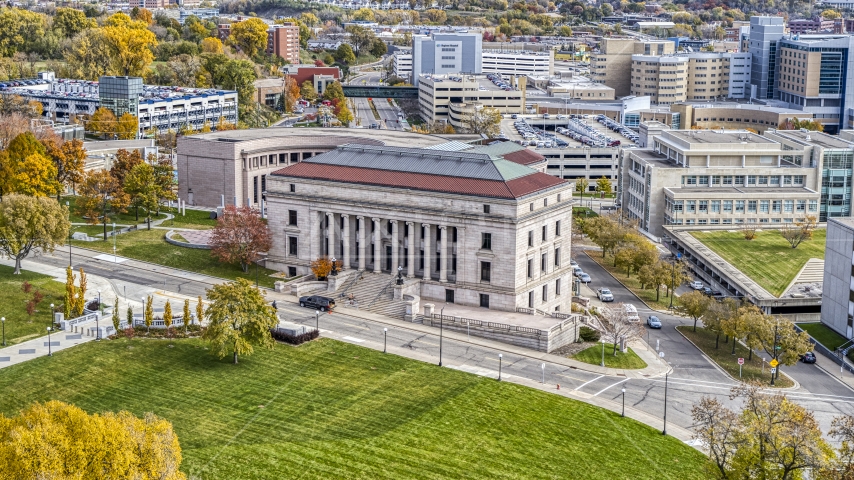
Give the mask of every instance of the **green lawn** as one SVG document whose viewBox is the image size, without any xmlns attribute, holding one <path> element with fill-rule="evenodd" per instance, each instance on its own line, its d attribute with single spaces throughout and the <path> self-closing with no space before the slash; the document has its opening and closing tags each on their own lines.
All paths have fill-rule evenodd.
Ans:
<svg viewBox="0 0 854 480">
<path fill-rule="evenodd" d="M 627 348 L 627 353 L 623 353 L 618 349 L 615 357 L 613 354 L 613 344 L 609 343 L 604 343 L 604 361 L 606 367 L 625 369 L 641 369 L 648 366 L 631 348 Z M 597 344 L 586 349 L 578 353 L 572 357 L 576 360 L 593 365 L 601 365 L 602 355 L 602 344 Z"/>
<path fill-rule="evenodd" d="M 139 416 L 149 411 L 172 421 L 183 450 L 183 470 L 191 478 L 218 479 L 354 478 L 435 479 L 466 478 L 503 479 L 539 478 L 702 479 L 705 455 L 660 431 L 594 406 L 530 388 L 325 339 L 295 347 L 278 345 L 272 350 L 260 350 L 237 365 L 212 357 L 200 340 L 119 340 L 86 344 L 4 369 L 0 379 L 0 413 L 11 415 L 33 402 L 56 399 L 73 403 L 90 412 L 128 410 Z"/>
<path fill-rule="evenodd" d="M 52 277 L 25 270 L 19 275 L 13 275 L 14 268 L 0 265 L 0 316 L 5 317 L 5 335 L 7 345 L 16 344 L 46 334 L 46 328 L 52 324 L 51 303 L 55 304 L 58 312 L 64 301 L 65 287 L 63 283 L 54 281 Z M 37 290 L 44 294 L 43 299 L 38 303 L 32 316 L 27 313 L 26 304 L 33 299 L 33 294 Z M 33 286 L 29 294 L 22 290 L 23 281 L 27 281 Z"/>
<path fill-rule="evenodd" d="M 165 242 L 164 236 L 167 231 L 158 229 L 148 230 L 142 229 L 135 232 L 119 235 L 116 241 L 118 255 L 203 274 L 227 279 L 246 278 L 254 282 L 256 277 L 255 267 L 251 265 L 248 273 L 243 273 L 238 265 L 225 264 L 213 258 L 208 250 L 186 248 L 172 245 Z M 109 241 L 86 242 L 78 241 L 72 241 L 72 245 L 100 251 L 112 254 L 113 243 L 111 238 Z M 262 267 L 258 269 L 259 285 L 272 288 L 276 279 L 268 276 L 277 272 Z"/>
<path fill-rule="evenodd" d="M 833 352 L 840 346 L 848 342 L 846 338 L 839 334 L 822 323 L 802 323 L 797 325 L 809 333 L 812 338 Z"/>
<path fill-rule="evenodd" d="M 796 249 L 792 249 L 788 242 L 775 230 L 765 230 L 756 234 L 756 239 L 749 241 L 744 239 L 741 232 L 714 231 L 709 233 L 691 232 L 693 236 L 772 294 L 776 296 L 783 294 L 786 288 L 810 258 L 824 259 L 826 232 L 825 228 L 814 231 L 812 239 L 802 243 Z"/>
<path fill-rule="evenodd" d="M 594 210 L 587 207 L 573 207 L 573 216 L 578 217 L 586 218 L 590 218 L 600 216 Z"/>
<path fill-rule="evenodd" d="M 643 300 L 653 309 L 668 310 L 670 305 L 670 299 L 667 295 L 666 289 L 662 288 L 657 298 L 656 289 L 642 289 L 636 275 L 629 277 L 624 269 L 614 267 L 614 255 L 608 254 L 603 258 L 600 251 L 584 251 L 587 255 L 610 273 L 614 277 L 624 284 L 630 291 Z M 673 300 L 673 307 L 680 306 L 678 296 L 677 295 Z"/>
<path fill-rule="evenodd" d="M 181 215 L 176 208 L 167 208 L 166 211 L 174 215 L 174 218 L 163 222 L 160 225 L 164 227 L 189 228 L 194 229 L 211 229 L 216 226 L 217 220 L 210 219 L 210 211 L 196 210 L 186 209 L 186 215 Z"/>
<path fill-rule="evenodd" d="M 739 380 L 739 366 L 737 362 L 738 358 L 745 358 L 745 363 L 742 367 L 741 378 L 745 381 L 755 380 L 765 384 L 770 384 L 770 375 L 768 363 L 763 366 L 762 357 L 767 361 L 771 360 L 770 356 L 763 352 L 754 351 L 752 360 L 748 360 L 749 354 L 748 350 L 744 345 L 737 343 L 735 355 L 731 354 L 733 340 L 729 339 L 729 343 L 724 343 L 725 336 L 720 336 L 719 348 L 715 349 L 716 335 L 698 326 L 696 333 L 692 331 L 693 326 L 678 326 L 677 329 L 690 340 L 718 365 L 733 377 Z M 787 388 L 794 385 L 792 381 L 784 375 L 780 375 L 775 382 L 775 386 L 779 388 Z M 783 373 L 787 367 L 783 365 L 782 369 Z"/>
</svg>

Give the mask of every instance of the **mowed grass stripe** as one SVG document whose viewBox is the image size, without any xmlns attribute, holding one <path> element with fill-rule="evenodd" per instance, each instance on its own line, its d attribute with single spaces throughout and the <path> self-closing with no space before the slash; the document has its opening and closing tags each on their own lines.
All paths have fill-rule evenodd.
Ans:
<svg viewBox="0 0 854 480">
<path fill-rule="evenodd" d="M 790 245 L 777 230 L 765 230 L 757 232 L 755 240 L 745 240 L 741 232 L 714 231 L 707 233 L 692 231 L 692 235 L 773 295 L 780 296 L 810 258 L 824 259 L 826 229 L 813 231 L 813 238 L 800 244 L 795 250 Z"/>
<path fill-rule="evenodd" d="M 0 413 L 12 414 L 35 400 L 57 399 L 69 401 L 89 411 L 126 409 L 138 415 L 151 411 L 172 421 L 184 449 L 183 471 L 204 479 L 355 478 L 500 478 L 674 478 L 685 479 L 702 478 L 703 454 L 648 427 L 599 408 L 543 392 L 326 339 L 295 347 L 278 345 L 272 350 L 260 349 L 237 365 L 212 357 L 200 340 L 157 341 L 138 339 L 94 342 L 2 370 L 0 391 L 13 393 L 0 397 Z"/>
</svg>

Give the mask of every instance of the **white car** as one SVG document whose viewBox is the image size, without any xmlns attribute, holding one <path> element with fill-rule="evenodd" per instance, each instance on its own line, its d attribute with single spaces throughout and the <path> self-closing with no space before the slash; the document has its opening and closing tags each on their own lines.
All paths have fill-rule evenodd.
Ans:
<svg viewBox="0 0 854 480">
<path fill-rule="evenodd" d="M 603 302 L 614 302 L 614 296 L 608 288 L 603 288 L 597 289 L 597 297 Z"/>
<path fill-rule="evenodd" d="M 689 284 L 689 285 L 692 289 L 697 290 L 701 290 L 704 288 L 704 284 L 702 282 L 698 281 L 694 281 Z"/>
</svg>

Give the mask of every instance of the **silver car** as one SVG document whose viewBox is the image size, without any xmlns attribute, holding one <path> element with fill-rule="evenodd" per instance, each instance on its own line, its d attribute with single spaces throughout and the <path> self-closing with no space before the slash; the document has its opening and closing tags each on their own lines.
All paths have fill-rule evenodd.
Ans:
<svg viewBox="0 0 854 480">
<path fill-rule="evenodd" d="M 603 302 L 614 302 L 614 297 L 611 291 L 607 288 L 601 288 L 597 290 L 597 297 Z"/>
</svg>

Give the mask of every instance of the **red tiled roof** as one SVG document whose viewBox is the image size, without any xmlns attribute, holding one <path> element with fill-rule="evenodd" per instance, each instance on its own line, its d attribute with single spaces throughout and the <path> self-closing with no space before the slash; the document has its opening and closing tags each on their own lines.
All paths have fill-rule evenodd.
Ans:
<svg viewBox="0 0 854 480">
<path fill-rule="evenodd" d="M 545 157 L 534 151 L 526 148 L 521 150 L 503 155 L 501 156 L 505 159 L 512 162 L 523 165 L 529 165 L 539 163 L 545 160 Z"/>
<path fill-rule="evenodd" d="M 305 162 L 301 162 L 273 172 L 275 176 L 291 177 L 380 186 L 498 198 L 513 199 L 558 185 L 565 182 L 556 177 L 539 172 L 505 182 L 501 181 L 439 175 L 383 170 Z"/>
</svg>

